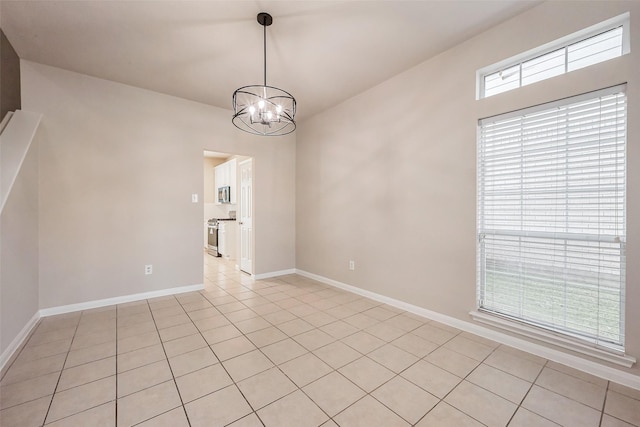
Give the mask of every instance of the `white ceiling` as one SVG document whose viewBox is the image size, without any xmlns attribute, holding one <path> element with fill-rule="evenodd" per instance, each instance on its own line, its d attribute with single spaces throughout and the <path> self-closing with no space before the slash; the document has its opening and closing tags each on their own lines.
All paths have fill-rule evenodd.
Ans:
<svg viewBox="0 0 640 427">
<path fill-rule="evenodd" d="M 274 17 L 274 24 L 267 29 L 267 84 L 290 91 L 298 101 L 298 118 L 308 117 L 357 94 L 539 3 L 525 0 L 351 1 L 254 1 L 232 0 L 223 1 L 153 0 L 16 1 L 2 0 L 0 4 L 0 26 L 21 58 L 229 109 L 233 90 L 245 85 L 263 83 L 262 27 L 256 21 L 257 12 L 266 11 Z"/>
</svg>

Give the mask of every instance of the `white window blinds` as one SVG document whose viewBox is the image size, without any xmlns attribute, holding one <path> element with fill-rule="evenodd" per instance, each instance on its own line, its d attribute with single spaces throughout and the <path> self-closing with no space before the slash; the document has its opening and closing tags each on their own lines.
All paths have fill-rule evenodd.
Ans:
<svg viewBox="0 0 640 427">
<path fill-rule="evenodd" d="M 624 346 L 625 226 L 625 185 L 626 99 L 624 85 L 479 121 L 478 162 L 478 303 L 480 309 L 585 340 L 604 347 L 621 350 Z"/>
</svg>

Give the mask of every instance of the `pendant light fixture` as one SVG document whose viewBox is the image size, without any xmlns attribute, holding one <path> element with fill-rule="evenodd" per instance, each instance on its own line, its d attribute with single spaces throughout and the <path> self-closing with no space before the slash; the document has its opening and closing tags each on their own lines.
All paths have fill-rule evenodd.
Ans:
<svg viewBox="0 0 640 427">
<path fill-rule="evenodd" d="M 267 85 L 266 74 L 266 27 L 271 25 L 273 21 L 272 17 L 267 13 L 258 13 L 257 18 L 258 23 L 263 26 L 264 56 L 264 84 L 245 86 L 236 90 L 233 95 L 233 105 L 234 113 L 232 121 L 237 128 L 253 134 L 268 136 L 286 135 L 294 131 L 296 127 L 294 119 L 296 111 L 296 100 L 291 94 L 281 89 Z"/>
</svg>

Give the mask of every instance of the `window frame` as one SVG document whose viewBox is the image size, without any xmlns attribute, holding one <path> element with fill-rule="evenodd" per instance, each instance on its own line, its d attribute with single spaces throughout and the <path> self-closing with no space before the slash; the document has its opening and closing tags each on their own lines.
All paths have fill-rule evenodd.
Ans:
<svg viewBox="0 0 640 427">
<path fill-rule="evenodd" d="M 576 32 L 543 45 L 477 70 L 476 75 L 476 100 L 488 98 L 523 87 L 521 71 L 522 64 L 561 49 L 565 49 L 565 57 L 567 48 L 572 45 L 620 27 L 622 27 L 622 51 L 620 57 L 630 53 L 630 12 L 625 13 Z M 517 87 L 500 92 L 492 95 L 486 96 L 485 85 L 485 77 L 505 69 L 518 66 L 520 71 L 519 83 Z M 557 76 L 548 77 L 529 84 L 532 84 L 552 78 Z M 565 65 L 565 71 L 559 75 L 565 74 L 569 72 Z"/>
<path fill-rule="evenodd" d="M 613 87 L 602 89 L 547 103 L 483 119 L 478 121 L 477 148 L 477 205 L 476 216 L 477 226 L 476 231 L 477 247 L 476 312 L 470 313 L 475 320 L 512 331 L 573 350 L 582 349 L 584 353 L 627 366 L 632 358 L 624 355 L 624 324 L 625 314 L 624 297 L 626 285 L 625 281 L 624 248 L 627 236 L 626 230 L 622 239 L 622 262 L 621 266 L 622 286 L 621 292 L 623 296 L 620 307 L 620 320 L 622 324 L 622 347 L 614 346 L 602 346 L 576 334 L 568 332 L 559 332 L 557 328 L 545 328 L 538 324 L 483 308 L 481 299 L 483 295 L 482 284 L 482 254 L 483 248 L 481 240 L 486 230 L 481 227 L 481 218 L 484 214 L 483 206 L 480 175 L 482 166 L 480 152 L 481 148 L 481 128 L 484 123 L 498 122 L 539 112 L 552 110 L 556 108 L 576 104 L 587 100 L 599 98 L 623 92 L 628 97 L 626 84 L 621 84 Z M 624 170 L 623 217 L 626 224 L 626 197 L 627 193 L 626 176 L 626 163 L 628 155 L 626 148 L 628 143 L 626 131 L 624 145 L 625 149 L 623 161 L 625 165 Z M 629 123 L 628 110 L 625 116 L 625 126 Z M 543 235 L 547 233 L 532 232 L 530 236 Z"/>
</svg>

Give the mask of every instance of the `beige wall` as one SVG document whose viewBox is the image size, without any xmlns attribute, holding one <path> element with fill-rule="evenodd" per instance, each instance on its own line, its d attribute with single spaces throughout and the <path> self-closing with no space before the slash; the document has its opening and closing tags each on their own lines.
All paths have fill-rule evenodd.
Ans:
<svg viewBox="0 0 640 427">
<path fill-rule="evenodd" d="M 255 160 L 255 272 L 259 274 L 293 268 L 295 264 L 295 136 L 265 139 L 242 133 L 231 124 L 229 111 L 22 60 L 23 109 L 42 113 L 40 155 L 40 263 L 40 308 L 45 308 L 203 283 L 202 233 L 203 201 L 203 150 L 237 153 L 253 156 Z M 144 276 L 144 264 L 153 264 L 153 275 Z M 191 193 L 200 193 L 199 203 L 191 203 Z"/>
<path fill-rule="evenodd" d="M 389 80 L 384 83 L 300 124 L 297 133 L 297 178 L 296 254 L 297 268 L 470 322 L 468 312 L 476 308 L 476 128 L 478 119 L 524 107 L 629 81 L 628 172 L 628 245 L 626 325 L 628 353 L 640 359 L 640 288 L 636 285 L 640 280 L 640 234 L 640 148 L 636 143 L 640 138 L 640 122 L 632 118 L 640 116 L 640 46 L 633 45 L 630 55 L 480 101 L 475 101 L 475 74 L 478 69 L 625 12 L 631 9 L 632 45 L 640 31 L 640 2 L 547 2 Z M 348 260 L 356 261 L 356 271 L 348 271 Z M 640 374 L 636 365 L 631 371 Z"/>
<path fill-rule="evenodd" d="M 12 188 L 0 217 L 0 354 L 4 353 L 38 310 L 38 161 L 38 140 L 42 133 L 36 133 Z"/>
</svg>

